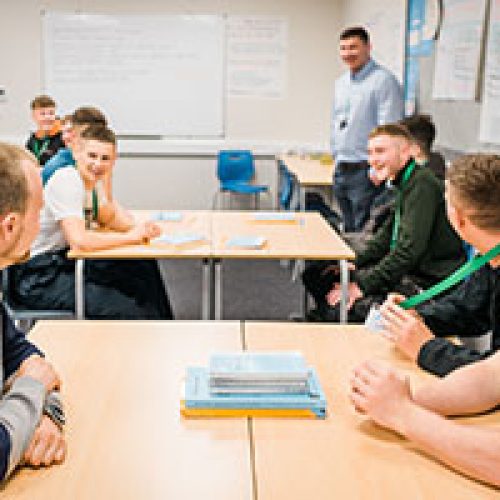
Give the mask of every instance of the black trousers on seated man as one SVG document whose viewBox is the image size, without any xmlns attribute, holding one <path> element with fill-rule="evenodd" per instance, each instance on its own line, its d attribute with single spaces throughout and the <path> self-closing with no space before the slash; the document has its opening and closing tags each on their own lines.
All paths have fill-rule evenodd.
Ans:
<svg viewBox="0 0 500 500">
<path fill-rule="evenodd" d="M 91 319 L 173 319 L 172 309 L 156 261 L 152 260 L 89 260 L 85 261 L 85 317 Z M 30 309 L 75 310 L 75 261 L 66 258 L 67 249 L 54 252 L 49 252 L 35 256 L 26 263 L 11 267 L 13 288 L 12 295 L 14 301 Z"/>
<path fill-rule="evenodd" d="M 314 299 L 316 304 L 316 308 L 308 312 L 306 319 L 313 322 L 339 322 L 340 318 L 340 303 L 335 306 L 330 306 L 326 300 L 326 296 L 336 283 L 340 283 L 340 276 L 339 269 L 332 272 L 331 268 L 336 264 L 331 261 L 317 261 L 307 265 L 305 270 L 302 275 L 302 281 L 307 291 Z M 355 302 L 348 313 L 348 322 L 357 323 L 363 323 L 371 307 L 375 304 L 381 305 L 385 300 L 389 291 L 363 297 Z M 391 292 L 399 293 L 408 296 L 414 295 L 422 289 L 417 279 L 404 276 L 401 281 Z"/>
</svg>

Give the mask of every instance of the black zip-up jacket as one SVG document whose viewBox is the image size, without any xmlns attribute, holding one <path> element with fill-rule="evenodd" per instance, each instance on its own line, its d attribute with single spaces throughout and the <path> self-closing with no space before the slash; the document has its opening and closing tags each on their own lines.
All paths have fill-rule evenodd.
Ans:
<svg viewBox="0 0 500 500">
<path fill-rule="evenodd" d="M 58 132 L 53 135 L 42 138 L 38 138 L 35 133 L 32 133 L 26 143 L 26 148 L 36 156 L 41 166 L 44 166 L 47 161 L 56 154 L 58 150 L 65 147 L 65 145 L 62 139 L 62 132 Z M 46 140 L 48 141 L 45 149 L 40 153 Z M 39 152 L 37 157 L 37 151 Z"/>
<path fill-rule="evenodd" d="M 462 366 L 485 358 L 500 348 L 500 268 L 494 269 L 487 263 L 447 295 L 417 308 L 427 325 L 437 337 L 425 343 L 420 350 L 417 361 L 420 367 L 439 376 L 443 376 L 455 369 Z M 462 337 L 478 337 L 492 330 L 491 350 L 483 354 L 460 345 L 456 345 L 441 337 L 454 335 Z"/>
</svg>

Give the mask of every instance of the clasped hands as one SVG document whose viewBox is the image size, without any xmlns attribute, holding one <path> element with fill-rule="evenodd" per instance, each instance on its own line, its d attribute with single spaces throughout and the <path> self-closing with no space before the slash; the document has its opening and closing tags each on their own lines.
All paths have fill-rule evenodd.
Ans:
<svg viewBox="0 0 500 500">
<path fill-rule="evenodd" d="M 355 282 L 348 282 L 348 293 L 347 310 L 351 309 L 355 301 L 363 297 L 363 292 Z M 342 294 L 342 287 L 340 283 L 335 283 L 333 287 L 327 294 L 325 298 L 327 302 L 331 307 L 336 306 L 340 302 Z M 327 267 L 324 271 L 324 273 L 333 272 L 339 274 L 341 269 L 336 265 Z M 351 271 L 355 269 L 355 267 L 352 263 L 348 263 L 348 267 Z"/>
<path fill-rule="evenodd" d="M 46 415 L 42 415 L 39 423 L 35 431 L 30 443 L 25 451 L 23 458 L 23 464 L 36 467 L 43 466 L 49 466 L 53 464 L 61 463 L 64 459 L 66 454 L 66 443 L 61 429 Z M 17 372 L 16 377 L 27 376 L 39 381 L 44 385 L 46 394 L 52 391 L 60 389 L 61 382 L 59 377 L 50 363 L 43 358 L 37 355 L 33 355 L 24 360 L 21 364 Z"/>
</svg>

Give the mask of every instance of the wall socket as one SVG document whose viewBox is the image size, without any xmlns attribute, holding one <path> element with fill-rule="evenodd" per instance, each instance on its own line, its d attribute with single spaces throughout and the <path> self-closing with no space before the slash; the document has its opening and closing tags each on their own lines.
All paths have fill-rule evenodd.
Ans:
<svg viewBox="0 0 500 500">
<path fill-rule="evenodd" d="M 1 85 L 0 86 L 0 102 L 5 102 L 6 100 L 6 90 L 5 86 Z"/>
</svg>

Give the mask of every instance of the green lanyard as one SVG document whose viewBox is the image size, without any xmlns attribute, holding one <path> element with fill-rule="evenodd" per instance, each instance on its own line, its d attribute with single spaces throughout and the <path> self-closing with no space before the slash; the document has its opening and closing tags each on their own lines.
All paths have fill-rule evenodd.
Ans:
<svg viewBox="0 0 500 500">
<path fill-rule="evenodd" d="M 92 212 L 93 220 L 97 222 L 98 216 L 98 198 L 96 189 L 94 188 L 92 191 Z M 77 166 L 75 162 L 74 168 L 77 169 Z M 85 206 L 84 208 L 84 215 L 85 213 Z"/>
<path fill-rule="evenodd" d="M 403 190 L 411 175 L 416 166 L 416 162 L 413 160 L 405 169 L 403 174 L 402 179 L 397 198 L 396 205 L 394 222 L 390 245 L 390 249 L 394 250 L 396 246 L 399 234 L 400 225 L 401 217 L 401 210 L 403 194 Z"/>
<path fill-rule="evenodd" d="M 499 243 L 485 254 L 476 257 L 462 266 L 449 276 L 440 282 L 428 289 L 403 301 L 403 302 L 398 305 L 404 309 L 410 309 L 415 307 L 445 291 L 485 265 L 489 261 L 500 255 L 500 243 Z"/>
<path fill-rule="evenodd" d="M 98 200 L 97 193 L 96 189 L 93 189 L 92 192 L 92 207 L 94 220 L 97 221 L 98 217 Z"/>
<path fill-rule="evenodd" d="M 39 161 L 42 154 L 47 150 L 50 140 L 50 138 L 46 138 L 43 142 L 40 148 L 39 143 L 39 142 L 36 138 L 33 144 L 34 153 L 38 161 Z"/>
</svg>

